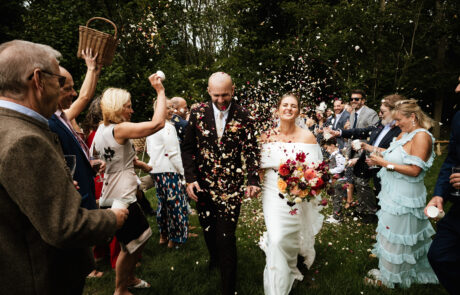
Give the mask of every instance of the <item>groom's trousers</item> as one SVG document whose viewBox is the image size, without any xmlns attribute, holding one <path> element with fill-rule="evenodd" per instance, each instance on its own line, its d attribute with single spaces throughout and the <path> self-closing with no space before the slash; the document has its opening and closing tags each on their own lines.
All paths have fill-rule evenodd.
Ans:
<svg viewBox="0 0 460 295">
<path fill-rule="evenodd" d="M 428 253 L 428 258 L 430 263 L 440 282 L 450 294 L 458 294 L 460 287 L 460 201 L 459 204 L 454 204 L 444 218 L 441 219 L 437 224 L 437 231 Z"/>
<path fill-rule="evenodd" d="M 240 210 L 241 203 L 239 198 L 232 198 L 226 201 L 218 200 L 213 201 L 209 194 L 203 193 L 198 194 L 198 201 L 196 206 L 198 211 L 200 224 L 203 230 L 205 240 L 210 256 L 210 266 L 217 264 L 220 269 L 223 295 L 234 295 L 236 290 L 236 279 L 237 259 L 236 240 L 235 233 Z"/>
</svg>

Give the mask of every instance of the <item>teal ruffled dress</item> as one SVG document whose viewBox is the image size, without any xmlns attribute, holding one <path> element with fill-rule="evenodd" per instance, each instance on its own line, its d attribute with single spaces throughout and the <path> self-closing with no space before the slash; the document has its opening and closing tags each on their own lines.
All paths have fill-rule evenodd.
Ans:
<svg viewBox="0 0 460 295">
<path fill-rule="evenodd" d="M 426 202 L 426 189 L 424 183 L 424 179 L 426 172 L 432 165 L 434 158 L 434 151 L 427 162 L 415 156 L 408 154 L 403 148 L 404 144 L 410 141 L 417 132 L 425 132 L 429 134 L 434 144 L 434 137 L 426 129 L 418 129 L 404 135 L 400 140 L 394 139 L 390 146 L 383 154 L 384 159 L 392 163 L 418 166 L 423 170 L 416 178 L 382 168 L 378 174 L 381 180 L 382 188 L 379 197 L 379 204 L 382 208 L 378 212 L 377 241 L 372 251 L 379 259 L 379 267 L 380 273 L 379 278 L 386 287 L 393 288 L 396 283 L 403 288 L 408 288 L 413 283 L 430 283 L 437 284 L 438 280 L 427 259 L 427 253 L 432 241 L 431 237 L 435 232 L 430 222 L 423 212 Z"/>
</svg>

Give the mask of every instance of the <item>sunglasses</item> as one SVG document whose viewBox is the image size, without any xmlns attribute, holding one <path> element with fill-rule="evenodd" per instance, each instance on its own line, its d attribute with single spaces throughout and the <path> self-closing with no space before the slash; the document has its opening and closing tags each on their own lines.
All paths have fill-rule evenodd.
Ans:
<svg viewBox="0 0 460 295">
<path fill-rule="evenodd" d="M 66 77 L 56 74 L 43 70 L 39 70 L 42 72 L 46 74 L 58 77 L 58 80 L 60 87 L 63 87 L 65 83 L 66 79 Z M 31 80 L 34 74 L 33 72 L 28 78 L 28 80 Z"/>
<path fill-rule="evenodd" d="M 358 101 L 362 98 L 353 97 L 352 98 L 351 96 L 350 101 Z"/>
</svg>

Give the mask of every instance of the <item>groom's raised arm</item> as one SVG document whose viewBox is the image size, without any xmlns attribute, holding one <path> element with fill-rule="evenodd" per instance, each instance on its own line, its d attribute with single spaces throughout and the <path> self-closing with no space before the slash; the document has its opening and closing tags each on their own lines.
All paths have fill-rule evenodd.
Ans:
<svg viewBox="0 0 460 295">
<path fill-rule="evenodd" d="M 245 128 L 246 132 L 246 139 L 244 142 L 242 150 L 246 160 L 247 171 L 248 175 L 248 185 L 253 186 L 259 186 L 259 180 L 258 171 L 260 167 L 260 149 L 258 145 L 256 131 L 254 127 L 255 125 L 254 119 L 250 116 L 249 112 L 245 111 L 246 121 L 247 122 Z"/>
<path fill-rule="evenodd" d="M 191 111 L 189 124 L 187 126 L 185 130 L 184 138 L 181 145 L 181 154 L 184 170 L 184 175 L 187 183 L 191 183 L 197 181 L 198 177 L 196 171 L 195 159 L 197 150 L 196 131 L 196 110 L 192 109 Z"/>
</svg>

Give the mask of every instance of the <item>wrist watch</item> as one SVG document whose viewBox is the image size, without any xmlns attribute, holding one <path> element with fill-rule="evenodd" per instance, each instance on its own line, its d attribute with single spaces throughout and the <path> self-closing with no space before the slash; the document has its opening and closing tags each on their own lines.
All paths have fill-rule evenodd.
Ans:
<svg viewBox="0 0 460 295">
<path fill-rule="evenodd" d="M 395 170 L 395 166 L 391 164 L 388 164 L 386 167 L 387 170 L 390 171 L 394 171 Z"/>
</svg>

